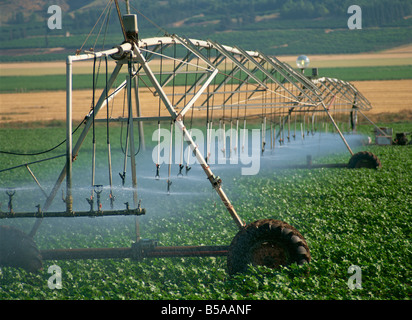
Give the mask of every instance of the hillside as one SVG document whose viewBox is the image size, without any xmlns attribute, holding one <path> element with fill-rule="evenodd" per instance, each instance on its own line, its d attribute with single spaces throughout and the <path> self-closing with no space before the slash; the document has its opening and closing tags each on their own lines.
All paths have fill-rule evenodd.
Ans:
<svg viewBox="0 0 412 320">
<path fill-rule="evenodd" d="M 130 12 L 138 14 L 140 37 L 144 38 L 169 33 L 183 34 L 189 37 L 204 39 L 210 38 L 229 45 L 235 44 L 248 49 L 261 50 L 268 54 L 276 55 L 299 54 L 320 54 L 353 53 L 379 51 L 406 44 L 412 43 L 412 0 L 376 0 L 372 2 L 362 0 L 356 2 L 362 9 L 362 30 L 349 30 L 347 23 L 349 16 L 347 9 L 352 3 L 348 1 L 314 0 L 310 1 L 288 0 L 228 0 L 224 1 L 210 0 L 160 0 L 145 1 L 129 0 Z M 108 0 L 61 0 L 52 2 L 62 7 L 62 29 L 47 29 L 47 20 L 51 15 L 46 13 L 51 1 L 41 0 L 18 0 L 14 1 L 1 1 L 0 6 L 0 39 L 1 43 L 0 62 L 23 60 L 43 61 L 60 59 L 82 47 L 111 46 L 123 41 L 114 4 L 107 8 Z M 125 1 L 119 1 L 122 12 L 126 12 Z"/>
</svg>

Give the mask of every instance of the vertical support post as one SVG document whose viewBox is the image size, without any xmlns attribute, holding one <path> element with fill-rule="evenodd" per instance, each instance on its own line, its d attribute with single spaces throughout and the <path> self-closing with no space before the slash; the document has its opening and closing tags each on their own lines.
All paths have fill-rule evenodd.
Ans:
<svg viewBox="0 0 412 320">
<path fill-rule="evenodd" d="M 73 202 L 72 193 L 72 139 L 72 61 L 70 55 L 66 61 L 66 210 L 68 213 L 72 212 L 72 206 Z"/>
<path fill-rule="evenodd" d="M 167 193 L 170 194 L 170 187 L 172 183 L 171 178 L 171 171 L 172 159 L 172 155 L 173 149 L 172 151 L 173 145 L 173 121 L 171 121 L 170 128 L 170 132 L 169 151 L 169 159 L 168 170 L 167 189 Z"/>
<path fill-rule="evenodd" d="M 136 164 L 135 157 L 134 140 L 133 119 L 132 96 L 132 66 L 130 60 L 128 64 L 127 87 L 128 111 L 129 140 L 129 150 L 130 150 L 132 182 L 133 196 L 134 207 L 137 207 L 138 203 L 137 187 Z M 139 241 L 140 239 L 140 229 L 137 216 L 135 218 L 136 240 Z"/>
<path fill-rule="evenodd" d="M 136 207 L 137 203 L 137 189 L 136 168 L 135 155 L 134 142 L 133 121 L 133 116 L 131 98 L 131 85 L 130 81 L 131 79 L 129 75 L 128 78 L 128 89 L 127 87 L 128 92 L 127 93 L 129 101 L 128 102 L 129 116 L 128 114 L 129 120 L 129 146 L 131 162 L 132 182 L 133 191 L 134 197 L 134 204 Z"/>
</svg>

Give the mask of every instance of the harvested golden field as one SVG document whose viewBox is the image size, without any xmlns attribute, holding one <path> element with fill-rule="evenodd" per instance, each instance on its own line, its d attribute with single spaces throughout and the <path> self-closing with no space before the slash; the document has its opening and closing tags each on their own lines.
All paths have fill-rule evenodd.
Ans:
<svg viewBox="0 0 412 320">
<path fill-rule="evenodd" d="M 412 62 L 412 45 L 410 44 L 378 52 L 369 53 L 347 54 L 315 55 L 309 56 L 310 60 L 310 68 L 345 67 L 357 67 L 361 66 L 365 67 L 370 66 L 382 66 L 405 65 L 410 65 Z M 281 56 L 279 59 L 295 67 L 296 56 Z"/>
<path fill-rule="evenodd" d="M 60 120 L 65 120 L 66 114 L 66 95 L 65 91 L 50 91 L 46 92 L 12 93 L 0 94 L 0 124 L 16 122 L 30 122 Z M 400 118 L 405 118 L 407 110 L 410 118 L 412 111 L 412 80 L 390 80 L 386 81 L 358 81 L 352 82 L 371 103 L 373 108 L 367 112 L 368 116 L 375 117 L 380 114 L 380 121 L 383 114 L 388 113 L 397 114 L 404 113 Z M 91 108 L 92 94 L 91 90 L 80 90 L 73 93 L 73 120 L 82 120 Z M 150 116 L 157 115 L 158 109 L 158 105 L 153 103 L 153 95 L 147 90 L 143 90 L 140 95 L 143 116 Z M 114 106 L 110 105 L 110 109 L 112 113 L 112 117 L 118 117 L 122 115 L 123 111 L 123 95 L 119 95 L 115 100 Z M 105 116 L 107 112 L 100 113 Z"/>
<path fill-rule="evenodd" d="M 387 81 L 358 81 L 350 82 L 372 103 L 372 109 L 367 112 L 371 114 L 384 113 L 396 113 L 402 110 L 408 110 L 412 113 L 412 80 L 389 80 Z"/>
<path fill-rule="evenodd" d="M 47 92 L 8 93 L 0 94 L 0 125 L 7 123 L 65 120 L 66 114 L 66 91 L 49 91 Z M 371 102 L 373 109 L 367 112 L 368 116 L 374 119 L 385 120 L 386 115 L 390 112 L 391 116 L 387 119 L 412 120 L 412 80 L 389 80 L 385 81 L 353 81 L 354 86 Z M 402 65 L 411 64 L 412 58 L 412 44 L 376 53 L 372 53 L 329 55 L 317 55 L 311 56 L 311 67 L 319 67 L 317 68 L 336 66 L 369 66 Z M 59 61 L 55 62 L 12 63 L 0 64 L 0 72 L 1 76 L 65 74 L 65 61 Z M 91 90 L 79 90 L 74 92 L 73 99 L 73 120 L 82 120 L 91 108 L 92 96 Z M 140 91 L 140 97 L 143 116 L 154 116 L 158 114 L 158 103 L 153 101 L 153 96 L 147 88 Z M 116 97 L 114 105 L 110 107 L 112 117 L 120 117 L 123 112 L 123 93 Z M 74 65 L 74 74 L 91 74 L 90 62 L 79 62 Z M 293 66 L 297 57 L 289 56 L 277 57 Z M 110 64 L 110 69 L 114 68 L 113 60 Z M 102 112 L 101 116 L 105 116 L 106 112 Z"/>
</svg>

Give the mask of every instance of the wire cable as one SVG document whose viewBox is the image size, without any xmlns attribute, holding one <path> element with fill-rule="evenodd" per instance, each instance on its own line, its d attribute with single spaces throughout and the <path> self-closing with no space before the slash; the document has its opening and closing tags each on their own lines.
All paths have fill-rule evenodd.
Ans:
<svg viewBox="0 0 412 320">
<path fill-rule="evenodd" d="M 1 155 L 2 154 L 5 154 L 21 156 L 34 156 L 44 154 L 52 151 L 56 149 L 66 142 L 66 139 L 64 139 L 64 140 L 55 146 L 49 149 L 43 151 L 32 153 L 21 153 L 17 152 L 7 151 L 0 150 Z M 83 123 L 83 121 L 79 123 L 79 124 L 76 128 L 72 133 L 73 134 L 78 130 Z"/>
</svg>

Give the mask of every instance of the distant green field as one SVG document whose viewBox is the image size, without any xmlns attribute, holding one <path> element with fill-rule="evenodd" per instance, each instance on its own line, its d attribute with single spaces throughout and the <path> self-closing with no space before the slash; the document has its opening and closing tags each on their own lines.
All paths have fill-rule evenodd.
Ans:
<svg viewBox="0 0 412 320">
<path fill-rule="evenodd" d="M 389 80 L 412 79 L 412 64 L 405 66 L 385 66 L 367 67 L 323 68 L 319 70 L 319 76 L 331 77 L 349 81 L 364 80 Z M 66 81 L 64 75 L 43 75 L 39 76 L 5 76 L 0 78 L 0 93 L 13 92 L 27 92 L 36 91 L 59 90 L 65 90 Z M 74 89 L 88 89 L 92 87 L 92 75 L 84 74 L 74 75 L 73 85 Z M 98 87 L 103 88 L 105 76 L 99 76 Z M 178 80 L 175 84 L 179 85 Z"/>
<path fill-rule="evenodd" d="M 364 67 L 349 67 L 329 68 L 325 68 L 319 69 L 319 76 L 324 76 L 349 81 L 372 80 L 389 80 L 412 79 L 412 65 L 408 65 L 406 66 L 386 66 Z"/>
<path fill-rule="evenodd" d="M 252 25 L 246 30 L 230 30 L 223 32 L 201 28 L 194 28 L 185 26 L 168 30 L 170 34 L 184 35 L 196 39 L 210 39 L 226 45 L 236 45 L 248 50 L 259 50 L 269 55 L 322 54 L 331 54 L 373 52 L 380 51 L 407 44 L 412 43 L 412 19 L 406 19 L 406 25 L 400 27 L 366 28 L 359 30 L 347 30 L 345 21 L 339 25 L 327 23 L 318 25 L 312 20 L 294 21 L 290 25 L 268 24 L 260 24 Z M 48 48 L 63 48 L 70 49 L 74 53 L 76 49 L 80 49 L 88 34 L 80 34 L 67 37 L 49 35 L 47 47 L 43 36 L 28 37 L 24 39 L 2 40 L 0 49 L 7 50 L 23 50 L 18 54 L 0 54 L 0 62 L 37 61 L 52 61 L 65 59 L 66 54 L 62 53 L 50 52 L 43 54 L 34 54 L 29 50 L 38 48 L 44 49 L 46 53 Z M 105 48 L 110 48 L 122 42 L 121 34 L 109 34 L 106 39 Z M 94 47 L 95 37 L 91 37 L 84 48 Z M 163 35 L 151 32 L 142 34 L 142 38 Z M 101 38 L 95 48 L 102 48 Z"/>
</svg>

